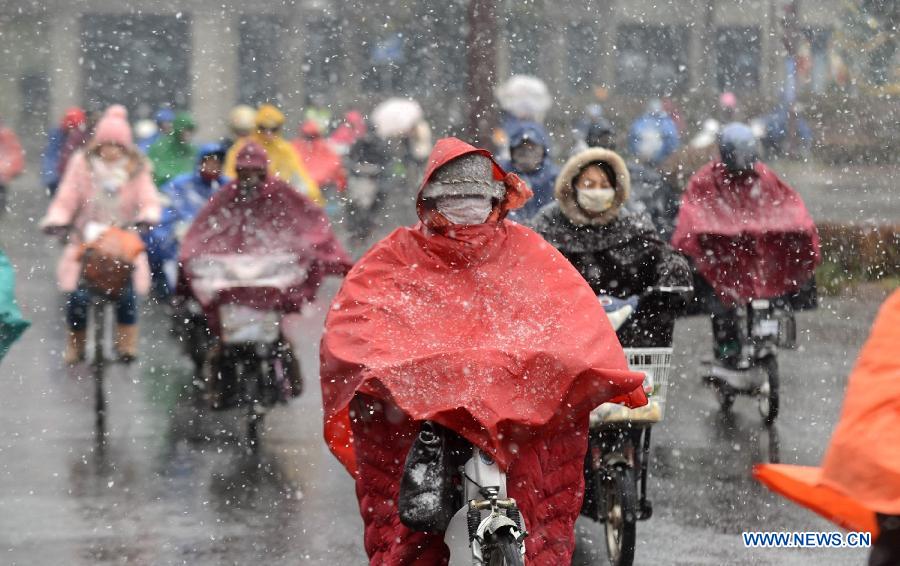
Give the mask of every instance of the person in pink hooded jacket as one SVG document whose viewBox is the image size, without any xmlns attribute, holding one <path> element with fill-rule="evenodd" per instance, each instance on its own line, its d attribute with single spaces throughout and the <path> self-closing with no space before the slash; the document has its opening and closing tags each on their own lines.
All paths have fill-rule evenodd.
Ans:
<svg viewBox="0 0 900 566">
<path fill-rule="evenodd" d="M 63 227 L 72 227 L 70 237 L 57 268 L 58 288 L 68 294 L 67 309 L 67 323 L 69 331 L 65 353 L 65 363 L 74 364 L 84 359 L 86 339 L 87 313 L 91 298 L 90 293 L 79 285 L 81 267 L 80 252 L 85 229 L 91 224 L 124 226 L 137 224 L 154 225 L 160 220 L 161 206 L 157 189 L 152 181 L 151 167 L 134 144 L 126 109 L 118 104 L 108 108 L 96 126 L 94 136 L 85 149 L 75 153 L 67 165 L 57 191 L 41 224 L 42 229 L 49 231 Z M 137 320 L 136 293 L 143 295 L 149 290 L 150 272 L 145 253 L 136 262 L 131 286 L 122 296 L 116 305 L 117 327 L 115 346 L 120 357 L 127 362 L 137 354 Z"/>
</svg>

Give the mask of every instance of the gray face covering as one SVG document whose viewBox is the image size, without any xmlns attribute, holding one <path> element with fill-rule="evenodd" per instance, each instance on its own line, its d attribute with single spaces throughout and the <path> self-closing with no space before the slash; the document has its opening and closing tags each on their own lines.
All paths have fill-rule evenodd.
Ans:
<svg viewBox="0 0 900 566">
<path fill-rule="evenodd" d="M 422 197 L 433 201 L 436 209 L 449 221 L 455 224 L 464 225 L 480 224 L 485 222 L 493 209 L 494 199 L 501 200 L 505 194 L 505 188 L 502 182 L 495 180 L 493 176 L 493 164 L 488 157 L 478 154 L 468 154 L 455 159 L 437 169 L 423 190 Z"/>
<path fill-rule="evenodd" d="M 435 204 L 436 208 L 446 219 L 454 224 L 461 225 L 472 225 L 484 223 L 490 215 L 493 208 L 492 199 L 485 196 L 467 196 L 459 197 L 448 196 L 437 198 Z"/>
</svg>

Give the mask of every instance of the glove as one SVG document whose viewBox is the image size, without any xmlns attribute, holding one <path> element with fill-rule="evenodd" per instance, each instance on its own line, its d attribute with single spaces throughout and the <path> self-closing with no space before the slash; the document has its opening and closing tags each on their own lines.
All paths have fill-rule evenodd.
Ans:
<svg viewBox="0 0 900 566">
<path fill-rule="evenodd" d="M 637 308 L 638 304 L 638 296 L 631 296 L 624 300 L 602 294 L 598 298 L 606 313 L 614 330 L 618 330 Z"/>
</svg>

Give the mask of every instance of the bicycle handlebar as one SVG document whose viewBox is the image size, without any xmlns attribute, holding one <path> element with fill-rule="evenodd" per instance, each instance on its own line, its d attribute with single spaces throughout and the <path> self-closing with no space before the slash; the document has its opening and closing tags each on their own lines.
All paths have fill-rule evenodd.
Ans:
<svg viewBox="0 0 900 566">
<path fill-rule="evenodd" d="M 694 292 L 693 286 L 653 286 L 645 289 L 645 291 L 640 295 L 641 299 L 653 294 L 687 295 Z"/>
</svg>

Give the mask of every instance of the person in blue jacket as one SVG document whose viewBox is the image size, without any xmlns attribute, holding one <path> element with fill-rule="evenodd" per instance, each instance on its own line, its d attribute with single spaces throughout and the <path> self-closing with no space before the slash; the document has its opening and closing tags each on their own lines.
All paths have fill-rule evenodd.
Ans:
<svg viewBox="0 0 900 566">
<path fill-rule="evenodd" d="M 157 132 L 147 138 L 140 140 L 137 144 L 141 151 L 146 154 L 151 146 L 164 135 L 168 135 L 173 131 L 176 115 L 173 109 L 166 108 L 162 108 L 155 114 L 154 119 L 157 125 Z"/>
<path fill-rule="evenodd" d="M 60 166 L 61 155 L 67 138 L 70 132 L 75 129 L 84 127 L 86 120 L 86 114 L 81 108 L 73 107 L 67 109 L 59 125 L 48 132 L 48 141 L 41 157 L 41 179 L 50 196 L 54 195 L 63 173 Z"/>
<path fill-rule="evenodd" d="M 649 167 L 657 167 L 662 163 L 680 147 L 680 137 L 676 123 L 670 115 L 663 109 L 661 101 L 655 100 L 650 103 L 647 112 L 635 120 L 630 127 L 628 135 L 628 150 L 631 155 Z"/>
<path fill-rule="evenodd" d="M 174 286 L 177 268 L 176 263 L 181 238 L 190 226 L 194 218 L 217 190 L 229 181 L 223 174 L 225 151 L 221 144 L 206 144 L 201 146 L 198 152 L 195 170 L 175 177 L 160 188 L 165 206 L 159 225 L 150 232 L 147 241 L 148 256 L 153 277 L 155 294 L 160 297 L 168 296 Z"/>
<path fill-rule="evenodd" d="M 554 185 L 560 169 L 551 161 L 548 135 L 542 126 L 533 122 L 520 122 L 513 125 L 509 138 L 510 160 L 499 163 L 504 170 L 515 173 L 524 180 L 534 195 L 523 207 L 510 214 L 508 218 L 521 222 L 529 220 L 544 206 L 554 201 Z"/>
</svg>

